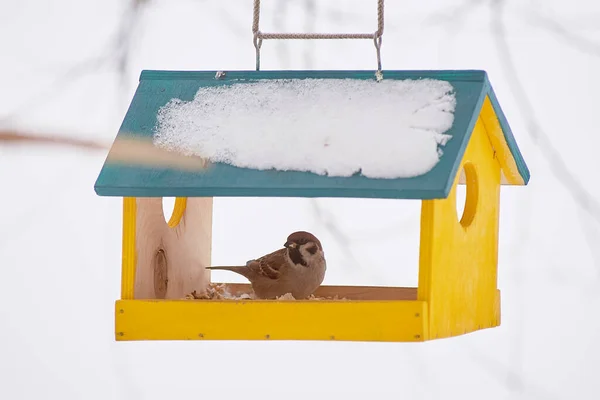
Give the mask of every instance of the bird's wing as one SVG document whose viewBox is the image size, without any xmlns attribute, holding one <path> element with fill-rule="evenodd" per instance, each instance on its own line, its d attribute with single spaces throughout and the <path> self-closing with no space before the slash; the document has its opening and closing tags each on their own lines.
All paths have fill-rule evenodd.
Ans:
<svg viewBox="0 0 600 400">
<path fill-rule="evenodd" d="M 267 278 L 275 280 L 281 276 L 282 270 L 281 272 L 282 267 L 287 261 L 285 257 L 285 249 L 280 249 L 276 251 L 259 258 L 248 263 L 248 267 L 254 270 L 258 274 Z"/>
</svg>

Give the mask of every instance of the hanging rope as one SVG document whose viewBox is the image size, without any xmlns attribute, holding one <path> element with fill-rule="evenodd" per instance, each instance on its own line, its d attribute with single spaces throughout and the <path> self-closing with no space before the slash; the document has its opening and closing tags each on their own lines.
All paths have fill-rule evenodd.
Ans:
<svg viewBox="0 0 600 400">
<path fill-rule="evenodd" d="M 253 21 L 252 29 L 253 33 L 253 41 L 256 52 L 256 70 L 260 71 L 260 50 L 263 39 L 372 39 L 376 48 L 377 62 L 377 76 L 379 81 L 381 75 L 381 56 L 380 52 L 384 27 L 384 0 L 378 0 L 378 16 L 377 20 L 378 24 L 377 30 L 373 33 L 264 33 L 259 30 L 260 10 L 260 0 L 254 0 Z"/>
</svg>

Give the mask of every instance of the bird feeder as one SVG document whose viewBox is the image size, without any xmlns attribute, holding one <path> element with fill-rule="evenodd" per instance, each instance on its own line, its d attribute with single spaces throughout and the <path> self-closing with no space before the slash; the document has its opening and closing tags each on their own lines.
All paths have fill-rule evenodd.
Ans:
<svg viewBox="0 0 600 400">
<path fill-rule="evenodd" d="M 384 80 L 378 83 L 372 71 L 209 71 L 198 72 L 144 71 L 120 129 L 94 186 L 97 195 L 123 197 L 123 226 L 121 296 L 115 303 L 115 340 L 327 340 L 417 342 L 460 335 L 500 325 L 500 292 L 497 288 L 500 185 L 526 185 L 531 177 L 485 71 L 458 71 L 384 71 Z M 421 201 L 420 247 L 418 287 L 321 286 L 314 295 L 325 297 L 338 296 L 346 300 L 189 300 L 184 297 L 193 290 L 200 292 L 211 283 L 210 271 L 204 269 L 211 264 L 212 198 L 221 196 L 236 197 L 372 198 Z M 254 93 L 255 104 L 267 100 L 252 88 L 271 84 L 270 101 L 291 106 L 306 100 L 306 87 L 326 80 L 329 94 L 341 101 L 358 101 L 367 113 L 353 128 L 376 140 L 368 115 L 396 110 L 398 121 L 422 113 L 419 126 L 406 126 L 425 135 L 433 135 L 428 112 L 452 114 L 442 135 L 448 135 L 439 145 L 429 167 L 400 178 L 388 171 L 379 177 L 380 168 L 366 160 L 358 172 L 333 174 L 294 168 L 257 168 L 212 160 L 197 169 L 186 167 L 198 160 L 192 151 L 172 151 L 188 160 L 180 165 L 168 162 L 150 165 L 112 160 L 111 154 L 121 151 L 125 142 L 133 151 L 139 146 L 177 146 L 179 133 L 187 129 L 209 138 L 203 130 L 174 122 L 177 113 L 185 114 L 187 106 L 196 101 L 196 113 L 212 106 L 205 118 L 221 117 L 230 124 L 242 106 L 234 104 L 230 107 L 219 105 L 219 97 L 204 98 L 210 90 L 231 100 L 244 90 Z M 421 98 L 413 83 L 446 85 L 447 92 L 418 107 Z M 456 218 L 456 185 L 466 185 L 466 201 L 462 218 Z M 389 145 L 388 153 L 375 155 L 405 163 L 406 149 Z M 162 197 L 177 197 L 171 221 L 165 222 L 162 209 Z M 403 114 L 403 100 L 393 100 L 396 88 L 416 104 L 412 112 Z M 381 103 L 362 98 L 361 86 L 382 94 Z M 258 126 L 238 121 L 250 141 Z M 238 293 L 250 292 L 248 284 L 229 284 L 230 291 Z M 290 115 L 289 125 L 306 123 L 302 113 Z M 319 125 L 324 135 L 337 121 L 326 121 Z M 259 116 L 266 125 L 272 114 L 267 109 Z M 344 85 L 355 85 L 351 94 L 341 92 Z M 321 108 L 310 108 L 311 117 L 317 118 Z M 316 135 L 324 147 L 336 145 Z M 159 136 L 168 128 L 171 136 Z M 398 89 L 392 84 L 408 84 Z"/>
</svg>

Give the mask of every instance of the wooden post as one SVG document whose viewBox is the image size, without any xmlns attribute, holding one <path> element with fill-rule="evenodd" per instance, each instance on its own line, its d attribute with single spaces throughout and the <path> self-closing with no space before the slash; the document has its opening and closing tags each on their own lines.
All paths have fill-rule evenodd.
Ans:
<svg viewBox="0 0 600 400">
<path fill-rule="evenodd" d="M 181 299 L 194 290 L 200 292 L 205 290 L 210 280 L 210 271 L 205 269 L 211 262 L 212 226 L 212 210 L 213 198 L 177 198 L 172 218 L 167 225 L 163 216 L 162 198 L 137 198 L 136 221 L 136 250 L 135 299 Z"/>
</svg>

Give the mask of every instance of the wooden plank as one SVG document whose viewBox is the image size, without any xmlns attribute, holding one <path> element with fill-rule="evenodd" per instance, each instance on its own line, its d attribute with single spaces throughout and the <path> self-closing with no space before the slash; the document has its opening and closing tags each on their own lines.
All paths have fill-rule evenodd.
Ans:
<svg viewBox="0 0 600 400">
<path fill-rule="evenodd" d="M 417 288 L 405 287 L 389 287 L 367 286 L 341 286 L 323 285 L 316 290 L 314 294 L 317 297 L 334 297 L 345 298 L 349 300 L 417 300 Z M 251 293 L 251 288 L 250 284 L 232 283 L 225 283 L 227 290 L 233 295 L 238 296 Z"/>
<path fill-rule="evenodd" d="M 137 255 L 135 281 L 135 299 L 180 299 L 193 290 L 202 291 L 210 280 L 210 272 L 203 267 L 211 265 L 212 227 L 212 198 L 176 198 L 175 208 L 168 225 L 165 221 L 162 205 L 162 198 L 137 198 L 137 210 L 135 251 Z"/>
<path fill-rule="evenodd" d="M 517 185 L 526 185 L 530 179 L 530 171 L 518 146 L 507 119 L 500 105 L 496 95 L 488 80 L 486 84 L 487 88 L 487 95 L 483 105 L 485 107 L 479 114 L 484 118 L 486 118 L 486 113 L 485 108 L 492 109 L 495 119 L 494 124 L 498 123 L 500 126 L 503 139 L 511 154 L 512 161 L 516 167 L 523 183 L 519 183 L 517 179 L 515 181 Z M 487 123 L 486 121 L 486 129 L 489 129 Z"/>
<path fill-rule="evenodd" d="M 285 340 L 391 341 L 396 342 L 416 342 L 426 340 L 427 307 L 423 301 L 278 301 L 262 300 L 240 301 L 184 300 L 118 300 L 116 304 L 116 340 Z"/>
<path fill-rule="evenodd" d="M 513 185 L 525 185 L 525 179 L 522 175 L 519 167 L 513 155 L 513 151 L 509 146 L 506 140 L 502 127 L 491 102 L 489 96 L 486 96 L 481 110 L 480 116 L 494 151 L 494 156 L 501 166 L 502 178 L 501 183 Z"/>
<path fill-rule="evenodd" d="M 122 244 L 122 264 L 121 287 L 121 299 L 134 299 L 134 293 L 136 262 L 135 240 L 136 236 L 136 202 L 135 198 L 127 197 L 123 199 L 123 221 Z"/>
</svg>

